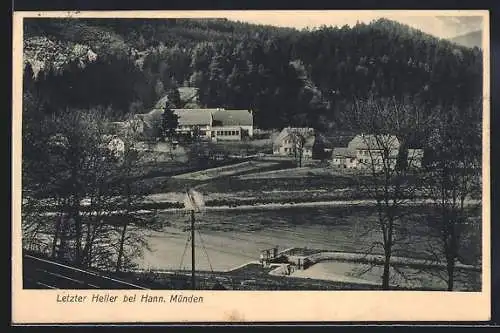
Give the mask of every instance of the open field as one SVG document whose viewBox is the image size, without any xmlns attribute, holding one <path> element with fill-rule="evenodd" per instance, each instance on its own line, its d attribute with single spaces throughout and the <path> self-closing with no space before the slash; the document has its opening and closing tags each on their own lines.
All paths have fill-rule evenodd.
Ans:
<svg viewBox="0 0 500 333">
<path fill-rule="evenodd" d="M 224 166 L 188 173 L 181 174 L 174 176 L 174 178 L 181 179 L 187 179 L 203 181 L 218 178 L 237 175 L 239 174 L 255 172 L 260 170 L 275 169 L 281 166 L 279 163 L 273 162 L 251 161 L 247 161 L 240 163 Z"/>
<path fill-rule="evenodd" d="M 172 192 L 176 192 L 191 187 L 195 187 L 201 191 L 206 192 L 233 192 L 232 190 L 218 187 L 214 187 L 215 191 L 206 190 L 211 188 L 211 184 L 216 184 L 237 181 L 236 176 L 251 173 L 276 170 L 288 169 L 293 166 L 290 161 L 276 161 L 272 162 L 266 161 L 254 161 L 240 162 L 236 160 L 231 160 L 212 165 L 208 168 L 202 168 L 197 166 L 183 165 L 179 165 L 175 166 L 175 174 L 165 164 L 165 171 L 158 171 L 161 167 L 157 169 L 156 173 L 150 172 L 139 181 L 138 184 L 144 193 L 151 194 Z"/>
<path fill-rule="evenodd" d="M 221 141 L 214 144 L 214 147 L 218 149 L 223 150 L 231 154 L 244 155 L 242 156 L 254 155 L 258 153 L 272 153 L 272 139 L 268 138 L 263 139 L 256 139 L 245 141 Z"/>
<path fill-rule="evenodd" d="M 255 169 L 248 172 L 230 177 L 225 177 L 208 182 L 199 186 L 198 189 L 207 193 L 222 192 L 246 192 L 250 193 L 257 192 L 272 193 L 280 191 L 285 191 L 289 192 L 298 191 L 324 191 L 349 187 L 353 188 L 358 183 L 352 174 L 343 174 L 328 167 L 309 167 L 295 168 L 291 160 L 283 160 L 282 158 L 280 163 L 270 170 L 260 169 Z M 266 157 L 261 163 L 274 160 L 270 157 Z M 273 163 L 278 163 L 279 158 Z"/>
<path fill-rule="evenodd" d="M 200 187 L 200 190 L 208 192 L 222 192 L 226 191 L 230 192 L 247 191 L 251 192 L 258 191 L 295 191 L 310 190 L 314 189 L 319 190 L 329 190 L 350 187 L 354 187 L 356 183 L 351 177 L 341 176 L 333 176 L 329 177 L 317 176 L 309 176 L 311 177 L 269 178 L 253 178 L 243 179 L 239 178 L 223 179 L 206 184 Z"/>
<path fill-rule="evenodd" d="M 236 177 L 241 180 L 266 179 L 283 179 L 292 178 L 315 177 L 344 176 L 345 175 L 332 168 L 328 167 L 298 167 L 296 168 L 280 170 L 276 170 L 264 172 L 256 172 Z"/>
</svg>

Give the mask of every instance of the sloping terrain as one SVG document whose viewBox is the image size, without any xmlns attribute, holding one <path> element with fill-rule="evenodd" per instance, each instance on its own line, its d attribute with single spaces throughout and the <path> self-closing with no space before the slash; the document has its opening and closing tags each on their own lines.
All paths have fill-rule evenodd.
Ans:
<svg viewBox="0 0 500 333">
<path fill-rule="evenodd" d="M 463 46 L 471 48 L 475 47 L 482 48 L 482 31 L 473 31 L 459 36 L 457 36 L 451 39 L 452 42 Z"/>
</svg>

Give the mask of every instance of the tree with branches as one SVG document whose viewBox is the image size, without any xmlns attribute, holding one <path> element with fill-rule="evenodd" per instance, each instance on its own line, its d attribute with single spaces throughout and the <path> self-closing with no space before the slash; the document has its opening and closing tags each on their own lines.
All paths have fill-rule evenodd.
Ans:
<svg viewBox="0 0 500 333">
<path fill-rule="evenodd" d="M 171 141 L 176 137 L 176 130 L 179 123 L 178 119 L 178 115 L 174 112 L 169 101 L 167 101 L 164 110 L 162 114 L 161 127 L 161 139 L 163 140 L 167 139 Z"/>
<path fill-rule="evenodd" d="M 143 154 L 134 147 L 135 137 L 132 131 L 127 131 L 120 136 L 124 143 L 123 155 L 116 167 L 113 179 L 113 185 L 116 186 L 116 192 L 121 201 L 117 208 L 121 209 L 121 213 L 114 220 L 112 224 L 115 232 L 118 234 L 118 243 L 115 247 L 116 259 L 115 271 L 119 272 L 126 268 L 131 266 L 135 257 L 140 256 L 143 250 L 148 248 L 145 236 L 149 230 L 156 230 L 161 227 L 156 218 L 156 213 L 153 209 L 146 212 L 138 211 L 138 207 L 148 202 L 139 184 L 135 181 L 136 177 L 140 171 L 140 163 Z"/>
<path fill-rule="evenodd" d="M 368 255 L 377 248 L 383 252 L 383 269 L 381 285 L 383 289 L 390 289 L 392 258 L 396 246 L 405 241 L 404 237 L 398 237 L 398 230 L 405 227 L 402 223 L 406 214 L 405 205 L 417 197 L 419 188 L 418 175 L 419 169 L 414 167 L 415 161 L 412 156 L 408 156 L 408 145 L 424 134 L 430 119 L 425 119 L 419 107 L 414 107 L 408 101 L 392 99 L 377 99 L 371 97 L 355 100 L 349 120 L 353 130 L 363 133 L 357 137 L 359 144 L 357 151 L 358 168 L 362 171 L 359 176 L 359 184 L 363 192 L 375 201 L 377 219 L 376 230 L 381 235 L 381 239 L 373 242 L 367 251 Z"/>
<path fill-rule="evenodd" d="M 138 153 L 133 147 L 133 140 L 125 135 L 121 137 L 108 134 L 105 110 L 66 110 L 62 113 L 49 115 L 41 120 L 38 127 L 34 124 L 27 126 L 30 131 L 25 142 L 27 149 L 22 157 L 25 164 L 23 179 L 23 238 L 25 248 L 39 252 L 45 252 L 53 257 L 68 261 L 80 267 L 95 267 L 119 270 L 146 246 L 145 232 L 147 228 L 154 227 L 154 212 L 147 214 L 137 214 L 138 205 L 144 204 L 144 194 L 134 182 L 134 173 L 140 170 Z M 36 155 L 30 153 L 36 146 L 46 168 L 37 168 Z M 135 231 L 128 227 L 133 224 Z"/>
<path fill-rule="evenodd" d="M 306 142 L 306 134 L 302 131 L 298 129 L 294 129 L 292 128 L 289 132 L 289 139 L 291 143 L 292 154 L 293 154 L 297 167 L 302 167 L 303 158 L 304 154 L 304 150 Z"/>
<path fill-rule="evenodd" d="M 456 267 L 458 262 L 463 261 L 461 254 L 461 248 L 468 224 L 481 204 L 481 122 L 479 118 L 481 107 L 479 102 L 461 110 L 453 106 L 450 110 L 435 109 L 435 113 L 439 120 L 428 139 L 432 152 L 431 160 L 425 170 L 426 194 L 431 199 L 437 215 L 432 221 L 432 229 L 438 234 L 438 247 L 429 245 L 429 252 L 439 261 L 444 260 L 446 264 L 445 275 L 438 274 L 447 284 L 448 291 L 454 290 L 457 273 Z"/>
</svg>

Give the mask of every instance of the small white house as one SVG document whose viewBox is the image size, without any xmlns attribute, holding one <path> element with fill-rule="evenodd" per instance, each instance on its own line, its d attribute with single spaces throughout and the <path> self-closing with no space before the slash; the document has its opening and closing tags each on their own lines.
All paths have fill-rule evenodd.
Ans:
<svg viewBox="0 0 500 333">
<path fill-rule="evenodd" d="M 356 155 L 354 152 L 345 147 L 341 147 L 337 148 L 334 148 L 332 154 L 332 165 L 335 167 L 340 168 L 351 169 L 356 168 L 357 164 Z"/>
<path fill-rule="evenodd" d="M 400 147 L 400 143 L 396 136 L 392 135 L 381 135 L 361 134 L 355 136 L 349 143 L 347 147 L 339 147 L 334 149 L 332 155 L 332 165 L 339 168 L 360 169 L 369 169 L 382 170 L 385 166 L 393 170 L 396 166 Z M 408 162 L 410 166 L 419 168 L 422 164 L 423 153 L 423 149 L 408 149 Z"/>
<path fill-rule="evenodd" d="M 273 143 L 273 155 L 292 156 L 301 151 L 303 159 L 312 159 L 313 155 L 313 148 L 316 142 L 316 134 L 313 128 L 297 128 L 287 127 L 282 130 Z"/>
</svg>

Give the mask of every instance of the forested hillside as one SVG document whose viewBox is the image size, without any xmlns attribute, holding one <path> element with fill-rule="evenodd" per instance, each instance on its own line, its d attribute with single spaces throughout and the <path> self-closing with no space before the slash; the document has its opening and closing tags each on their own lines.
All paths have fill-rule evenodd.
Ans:
<svg viewBox="0 0 500 333">
<path fill-rule="evenodd" d="M 198 87 L 200 104 L 209 107 L 246 108 L 254 110 L 256 126 L 262 128 L 278 128 L 288 125 L 314 126 L 319 129 L 340 128 L 349 106 L 355 99 L 370 96 L 403 99 L 423 109 L 465 107 L 482 96 L 482 54 L 478 48 L 466 48 L 428 35 L 395 22 L 383 19 L 367 24 L 359 24 L 353 27 L 325 27 L 311 31 L 261 26 L 218 19 L 195 20 L 187 19 L 149 20 L 135 19 L 30 19 L 25 21 L 25 96 L 36 102 L 25 104 L 50 113 L 71 108 L 85 108 L 96 107 L 108 108 L 117 120 L 129 113 L 149 112 L 158 99 L 182 86 Z"/>
</svg>

